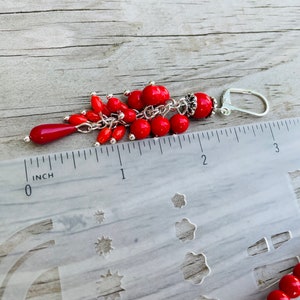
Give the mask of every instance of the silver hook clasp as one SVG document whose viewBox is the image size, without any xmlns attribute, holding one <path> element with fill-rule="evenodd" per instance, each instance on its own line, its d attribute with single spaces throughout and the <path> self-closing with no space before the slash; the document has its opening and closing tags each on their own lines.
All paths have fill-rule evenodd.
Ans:
<svg viewBox="0 0 300 300">
<path fill-rule="evenodd" d="M 266 115 L 269 111 L 269 104 L 267 99 L 261 94 L 255 91 L 237 88 L 228 88 L 223 94 L 221 100 L 221 107 L 217 110 L 224 115 L 230 115 L 231 111 L 235 110 L 259 117 Z M 234 106 L 231 103 L 231 93 L 244 94 L 253 95 L 257 97 L 263 102 L 265 109 L 264 111 L 260 113 L 254 112 L 250 110 L 245 109 Z"/>
</svg>

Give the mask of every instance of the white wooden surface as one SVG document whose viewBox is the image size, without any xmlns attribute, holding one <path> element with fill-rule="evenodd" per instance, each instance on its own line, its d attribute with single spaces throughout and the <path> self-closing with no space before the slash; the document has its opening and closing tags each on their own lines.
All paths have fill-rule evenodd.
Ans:
<svg viewBox="0 0 300 300">
<path fill-rule="evenodd" d="M 120 95 L 126 89 L 142 88 L 148 81 L 153 80 L 168 87 L 173 97 L 180 97 L 189 92 L 204 91 L 217 98 L 227 87 L 240 87 L 257 90 L 270 100 L 271 111 L 263 120 L 272 120 L 296 116 L 300 114 L 299 93 L 300 58 L 299 54 L 300 6 L 297 0 L 277 1 L 184 1 L 141 1 L 137 0 L 119 1 L 0 1 L 0 108 L 2 116 L 0 120 L 0 159 L 4 160 L 24 156 L 82 148 L 92 145 L 96 134 L 84 135 L 77 134 L 43 147 L 23 143 L 23 138 L 36 124 L 61 122 L 65 115 L 87 108 L 90 92 L 95 91 L 104 96 L 109 93 Z M 257 118 L 234 111 L 229 117 L 215 116 L 204 121 L 192 122 L 189 132 L 255 122 Z M 49 276 L 54 284 L 46 290 L 53 290 L 52 299 L 60 299 L 60 285 L 55 285 L 58 277 L 56 268 L 34 281 L 33 288 Z M 152 299 L 167 299 L 149 288 L 145 293 L 153 293 Z M 259 103 L 247 101 L 247 107 L 261 109 Z M 29 299 L 34 298 L 35 293 L 33 289 L 25 296 Z M 71 281 L 66 283 L 72 288 Z M 137 295 L 135 299 L 143 299 Z"/>
<path fill-rule="evenodd" d="M 299 27 L 299 4 L 297 0 L 277 1 L 153 1 L 128 0 L 124 1 L 0 1 L 0 79 L 0 108 L 2 116 L 0 122 L 0 159 L 6 159 L 26 155 L 79 148 L 91 145 L 95 139 L 95 135 L 83 136 L 76 135 L 48 146 L 38 147 L 30 144 L 24 145 L 22 139 L 32 127 L 40 123 L 60 122 L 65 115 L 87 108 L 89 92 L 96 91 L 103 96 L 109 93 L 120 94 L 126 89 L 142 88 L 148 81 L 153 80 L 168 87 L 173 97 L 180 97 L 189 92 L 204 91 L 217 98 L 224 89 L 232 86 L 255 89 L 268 97 L 271 104 L 271 111 L 265 119 L 275 119 L 299 115 Z M 252 122 L 256 119 L 246 115 L 236 113 L 228 118 L 216 117 L 202 122 L 193 122 L 190 131 Z"/>
</svg>

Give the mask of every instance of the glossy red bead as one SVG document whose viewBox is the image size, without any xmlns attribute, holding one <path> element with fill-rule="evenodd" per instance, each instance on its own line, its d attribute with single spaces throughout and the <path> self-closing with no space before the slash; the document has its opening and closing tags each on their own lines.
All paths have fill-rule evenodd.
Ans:
<svg viewBox="0 0 300 300">
<path fill-rule="evenodd" d="M 294 267 L 293 271 L 293 275 L 299 279 L 300 281 L 300 263 L 299 263 Z"/>
<path fill-rule="evenodd" d="M 130 129 L 130 139 L 142 139 L 146 138 L 150 135 L 151 129 L 150 123 L 147 120 L 143 119 L 137 119 L 131 124 Z"/>
<path fill-rule="evenodd" d="M 92 94 L 91 97 L 91 104 L 92 108 L 95 113 L 99 113 L 102 112 L 103 108 L 103 103 L 100 97 L 95 94 Z"/>
<path fill-rule="evenodd" d="M 142 91 L 138 90 L 134 90 L 136 91 L 128 92 L 130 93 L 126 94 L 128 96 L 127 103 L 130 108 L 138 110 L 142 110 L 144 108 L 144 104 L 141 99 L 141 97 Z"/>
<path fill-rule="evenodd" d="M 280 290 L 275 290 L 271 292 L 270 292 L 267 298 L 267 300 L 290 300 L 290 299 L 285 293 Z"/>
<path fill-rule="evenodd" d="M 112 134 L 110 141 L 112 143 L 114 143 L 121 140 L 124 136 L 126 132 L 126 127 L 122 125 L 119 125 L 117 126 L 113 129 Z"/>
<path fill-rule="evenodd" d="M 105 105 L 104 103 L 103 108 L 102 114 L 108 117 L 109 115 L 110 117 L 111 112 L 108 108 L 106 104 Z"/>
<path fill-rule="evenodd" d="M 151 120 L 151 130 L 153 135 L 158 137 L 166 135 L 170 130 L 170 124 L 169 120 L 165 117 L 161 116 L 157 116 Z"/>
<path fill-rule="evenodd" d="M 295 298 L 299 296 L 300 294 L 300 282 L 298 278 L 293 275 L 288 274 L 284 276 L 283 276 L 279 282 L 279 289 L 283 291 L 285 294 L 291 298 Z"/>
<path fill-rule="evenodd" d="M 75 125 L 79 125 L 88 121 L 87 117 L 85 115 L 81 114 L 74 114 L 70 116 L 69 115 L 67 122 L 68 120 L 68 123 L 77 126 Z"/>
<path fill-rule="evenodd" d="M 104 144 L 109 141 L 112 135 L 112 130 L 109 128 L 104 128 L 100 130 L 97 137 L 97 142 L 101 143 L 99 144 Z"/>
<path fill-rule="evenodd" d="M 77 131 L 77 129 L 74 125 L 68 124 L 44 124 L 36 126 L 32 129 L 29 136 L 31 141 L 38 144 L 45 144 L 56 140 L 71 134 Z"/>
<path fill-rule="evenodd" d="M 155 106 L 165 104 L 166 101 L 170 99 L 170 94 L 166 87 L 158 85 L 150 84 L 144 88 L 142 92 L 141 99 L 145 106 L 151 105 Z"/>
<path fill-rule="evenodd" d="M 128 109 L 128 105 L 125 103 L 121 101 L 120 100 L 121 106 L 120 104 L 120 109 L 122 112 L 127 109 Z"/>
<path fill-rule="evenodd" d="M 170 120 L 171 129 L 174 133 L 179 134 L 184 132 L 188 129 L 189 125 L 189 120 L 187 116 L 179 114 L 176 114 L 172 116 Z"/>
<path fill-rule="evenodd" d="M 90 122 L 97 122 L 101 119 L 99 115 L 99 114 L 96 113 L 92 110 L 88 110 L 90 111 L 86 111 L 84 115 Z"/>
<path fill-rule="evenodd" d="M 200 92 L 201 93 L 197 93 L 193 94 L 197 97 L 197 107 L 195 112 L 193 115 L 193 117 L 197 119 L 206 118 L 211 115 L 211 114 L 213 110 L 213 101 L 207 94 Z"/>
<path fill-rule="evenodd" d="M 109 97 L 106 106 L 107 104 L 107 107 L 109 111 L 114 113 L 121 110 L 122 105 L 120 100 L 118 98 L 114 97 Z"/>
<path fill-rule="evenodd" d="M 136 119 L 136 111 L 133 109 L 127 108 L 129 109 L 126 109 L 122 111 L 124 115 L 124 116 L 122 120 L 128 124 L 134 122 Z"/>
</svg>

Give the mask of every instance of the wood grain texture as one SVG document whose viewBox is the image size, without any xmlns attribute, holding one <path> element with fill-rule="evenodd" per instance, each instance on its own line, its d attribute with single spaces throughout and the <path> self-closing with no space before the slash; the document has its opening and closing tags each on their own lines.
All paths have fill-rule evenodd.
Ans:
<svg viewBox="0 0 300 300">
<path fill-rule="evenodd" d="M 119 95 L 126 89 L 141 88 L 150 80 L 166 85 L 174 97 L 180 97 L 186 93 L 202 90 L 217 98 L 223 90 L 231 86 L 255 89 L 268 97 L 272 110 L 265 119 L 275 119 L 300 115 L 298 82 L 300 61 L 299 54 L 300 7 L 296 0 L 280 1 L 190 1 L 140 1 L 136 0 L 114 1 L 27 1 L 0 1 L 0 79 L 0 108 L 2 116 L 0 126 L 0 156 L 2 160 L 30 154 L 65 150 L 89 146 L 95 141 L 95 135 L 75 135 L 47 146 L 24 145 L 22 140 L 32 127 L 41 123 L 61 122 L 64 116 L 87 107 L 90 92 L 96 91 L 101 95 L 112 93 Z M 227 118 L 218 116 L 202 122 L 193 122 L 190 131 L 254 122 L 255 118 L 238 112 Z M 253 109 L 259 104 L 253 103 Z"/>
</svg>

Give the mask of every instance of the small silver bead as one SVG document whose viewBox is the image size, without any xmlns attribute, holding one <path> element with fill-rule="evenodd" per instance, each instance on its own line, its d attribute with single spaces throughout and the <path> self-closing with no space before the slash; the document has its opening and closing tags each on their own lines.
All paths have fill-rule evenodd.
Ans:
<svg viewBox="0 0 300 300">
<path fill-rule="evenodd" d="M 28 143 L 28 142 L 32 141 L 31 140 L 29 136 L 25 136 L 24 138 L 24 142 Z"/>
<path fill-rule="evenodd" d="M 95 142 L 94 145 L 94 147 L 99 147 L 100 145 L 100 143 L 99 142 Z"/>
<path fill-rule="evenodd" d="M 111 138 L 110 141 L 111 144 L 116 144 L 116 142 L 117 142 L 115 138 Z"/>
<path fill-rule="evenodd" d="M 113 94 L 108 94 L 106 97 L 108 100 L 113 97 Z"/>
<path fill-rule="evenodd" d="M 64 119 L 65 122 L 68 122 L 70 118 L 70 116 L 65 116 Z"/>
<path fill-rule="evenodd" d="M 134 141 L 136 139 L 135 135 L 131 133 L 131 135 L 130 133 L 128 137 L 130 141 Z"/>
</svg>

